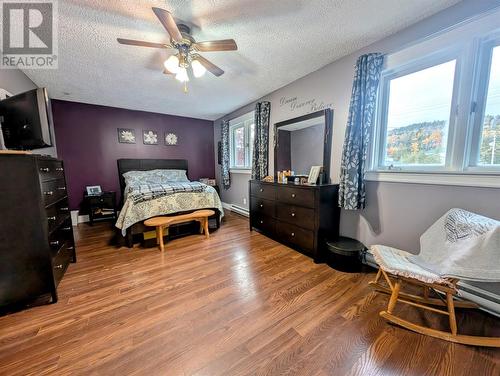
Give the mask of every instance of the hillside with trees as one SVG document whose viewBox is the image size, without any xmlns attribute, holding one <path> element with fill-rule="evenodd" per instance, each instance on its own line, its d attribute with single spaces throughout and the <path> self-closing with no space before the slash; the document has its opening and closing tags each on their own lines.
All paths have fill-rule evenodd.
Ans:
<svg viewBox="0 0 500 376">
<path fill-rule="evenodd" d="M 445 120 L 438 121 L 417 123 L 402 127 L 393 129 L 388 131 L 386 150 L 386 164 L 402 165 L 409 164 L 444 164 L 446 136 L 444 132 L 446 124 Z M 480 148 L 479 164 L 485 165 L 500 164 L 500 115 L 486 115 L 484 120 Z"/>
<path fill-rule="evenodd" d="M 394 163 L 394 165 L 403 164 L 440 164 L 444 163 L 444 155 L 446 138 L 444 132 L 446 121 L 439 121 L 416 123 L 406 126 L 392 129 L 388 131 L 386 150 L 386 164 Z"/>
</svg>

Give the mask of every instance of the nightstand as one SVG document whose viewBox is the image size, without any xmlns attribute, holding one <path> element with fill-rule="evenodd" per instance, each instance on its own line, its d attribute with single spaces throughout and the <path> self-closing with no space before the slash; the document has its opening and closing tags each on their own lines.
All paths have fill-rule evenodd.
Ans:
<svg viewBox="0 0 500 376">
<path fill-rule="evenodd" d="M 92 195 L 84 194 L 84 200 L 85 206 L 88 211 L 90 224 L 93 225 L 94 221 L 115 220 L 117 219 L 116 197 L 116 193 L 112 191 L 104 192 L 98 195 Z"/>
</svg>

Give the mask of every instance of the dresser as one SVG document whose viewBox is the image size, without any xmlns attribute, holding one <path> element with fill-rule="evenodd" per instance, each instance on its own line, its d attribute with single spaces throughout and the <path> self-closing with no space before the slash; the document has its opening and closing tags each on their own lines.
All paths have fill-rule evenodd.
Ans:
<svg viewBox="0 0 500 376">
<path fill-rule="evenodd" d="M 0 154 L 0 306 L 27 302 L 42 295 L 50 296 L 53 302 L 57 302 L 57 287 L 70 263 L 76 261 L 76 255 L 68 201 L 63 161 L 49 157 L 30 155 Z"/>
<path fill-rule="evenodd" d="M 322 262 L 327 240 L 337 239 L 339 233 L 339 226 L 340 210 L 337 205 L 338 199 L 338 185 L 331 184 L 317 185 L 316 186 L 272 183 L 252 180 L 249 184 L 250 210 L 250 229 L 256 229 L 276 240 L 312 257 L 315 262 Z"/>
</svg>

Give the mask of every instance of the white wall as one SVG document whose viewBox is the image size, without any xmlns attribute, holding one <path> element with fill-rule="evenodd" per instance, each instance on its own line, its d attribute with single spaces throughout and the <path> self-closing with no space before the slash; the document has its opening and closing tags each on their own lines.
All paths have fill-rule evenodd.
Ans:
<svg viewBox="0 0 500 376">
<path fill-rule="evenodd" d="M 348 113 L 355 62 L 359 55 L 370 52 L 391 53 L 422 41 L 442 31 L 492 10 L 500 6 L 500 1 L 464 1 L 416 24 L 398 33 L 328 65 L 260 99 L 271 102 L 270 157 L 270 174 L 274 172 L 272 124 L 318 110 L 318 106 L 330 105 L 334 110 L 333 139 L 331 163 L 331 178 L 334 183 L 339 181 L 341 153 Z M 369 182 L 367 188 L 368 206 L 365 210 L 352 212 L 342 211 L 341 234 L 357 238 L 368 245 L 382 243 L 411 250 L 418 250 L 420 234 L 448 209 L 455 206 L 461 206 L 492 217 L 500 218 L 500 189 L 471 188 L 376 182 Z M 248 199 L 248 175 L 232 174 L 232 187 L 228 190 L 222 189 L 221 195 L 224 202 L 243 205 L 243 198 Z M 224 117 L 230 119 L 254 109 L 254 102 Z M 298 103 L 309 103 L 297 108 L 283 102 L 282 98 L 295 98 Z M 215 122 L 214 130 L 216 142 L 220 140 L 220 125 L 222 118 Z M 220 166 L 215 167 L 220 181 Z"/>
<path fill-rule="evenodd" d="M 0 88 L 4 89 L 14 95 L 37 88 L 37 87 L 21 70 L 15 69 L 0 69 Z M 45 154 L 53 156 L 57 156 L 57 153 L 55 143 L 55 136 L 53 126 L 50 131 L 51 131 L 53 147 L 48 148 L 36 149 L 34 152 L 38 154 Z"/>
</svg>

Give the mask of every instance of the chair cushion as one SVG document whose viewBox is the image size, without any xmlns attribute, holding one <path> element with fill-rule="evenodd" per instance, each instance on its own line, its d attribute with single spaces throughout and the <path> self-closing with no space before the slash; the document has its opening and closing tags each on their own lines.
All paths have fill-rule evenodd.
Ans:
<svg viewBox="0 0 500 376">
<path fill-rule="evenodd" d="M 370 247 L 370 251 L 373 255 L 375 260 L 382 270 L 394 275 L 418 280 L 425 283 L 434 283 L 441 284 L 453 287 L 450 281 L 439 276 L 409 261 L 408 257 L 413 256 L 413 254 L 405 251 L 390 247 L 381 245 L 375 245 Z"/>
</svg>

